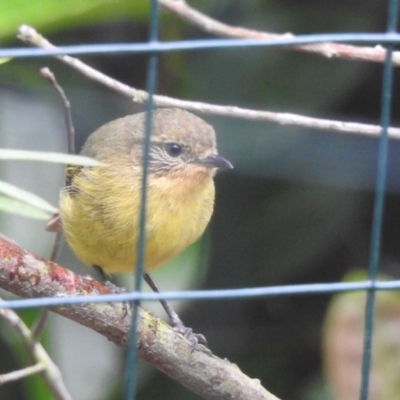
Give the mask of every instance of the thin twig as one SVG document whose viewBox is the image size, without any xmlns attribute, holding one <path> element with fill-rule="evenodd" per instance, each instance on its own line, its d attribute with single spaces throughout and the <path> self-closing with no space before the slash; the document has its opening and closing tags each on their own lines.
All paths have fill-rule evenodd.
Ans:
<svg viewBox="0 0 400 400">
<path fill-rule="evenodd" d="M 41 373 L 41 375 L 54 395 L 57 400 L 72 400 L 72 398 L 69 394 L 62 379 L 61 373 L 58 368 L 53 362 L 41 344 L 32 340 L 32 335 L 29 329 L 14 311 L 7 309 L 0 309 L 0 314 L 18 334 L 28 353 L 34 362 L 41 365 L 45 368 Z"/>
<path fill-rule="evenodd" d="M 35 322 L 32 328 L 32 339 L 34 342 L 38 342 L 42 333 L 46 326 L 47 322 L 49 318 L 49 310 L 45 308 L 42 308 L 39 316 Z M 50 257 L 50 260 L 56 262 L 62 247 L 63 239 L 64 235 L 62 230 L 55 231 L 55 237 Z M 60 218 L 59 214 L 57 212 L 57 217 Z"/>
<path fill-rule="evenodd" d="M 32 331 L 31 335 L 32 339 L 32 341 L 36 343 L 40 340 L 40 337 L 49 319 L 49 311 L 45 308 L 44 308 L 40 310 L 40 312 L 39 316 L 36 320 L 31 329 Z"/>
<path fill-rule="evenodd" d="M 41 75 L 48 80 L 60 98 L 63 106 L 64 112 L 64 117 L 68 144 L 67 148 L 68 154 L 75 154 L 75 130 L 71 110 L 71 106 L 69 101 L 64 91 L 57 81 L 54 74 L 49 68 L 45 67 L 40 70 Z M 52 251 L 50 256 L 50 260 L 55 262 L 57 260 L 63 241 L 63 233 L 62 228 L 56 232 L 56 235 Z M 54 215 L 53 218 L 60 218 L 57 212 L 55 217 Z"/>
<path fill-rule="evenodd" d="M 280 34 L 266 32 L 254 30 L 233 26 L 223 23 L 208 16 L 191 7 L 183 0 L 158 0 L 159 4 L 165 9 L 204 31 L 219 36 L 233 38 L 262 39 L 279 40 L 286 38 L 295 38 L 296 36 L 290 33 Z M 338 43 L 327 42 L 313 44 L 288 46 L 284 49 L 289 49 L 314 53 L 329 58 L 341 58 L 351 60 L 365 61 L 381 63 L 385 61 L 386 50 L 382 46 L 368 47 L 355 46 Z M 400 51 L 394 51 L 392 58 L 393 66 L 397 67 L 400 66 Z"/>
<path fill-rule="evenodd" d="M 60 253 L 63 242 L 63 232 L 64 231 L 60 230 L 56 232 L 56 234 L 52 251 L 49 259 L 52 261 L 56 262 L 58 259 L 59 253 Z"/>
<path fill-rule="evenodd" d="M 0 375 L 0 385 L 10 382 L 22 379 L 31 375 L 37 374 L 38 373 L 44 371 L 45 367 L 41 364 L 37 363 L 37 364 L 19 370 L 13 371 L 9 373 L 3 374 Z"/>
<path fill-rule="evenodd" d="M 75 154 L 75 130 L 71 110 L 71 105 L 63 89 L 57 81 L 53 72 L 47 67 L 45 67 L 40 70 L 41 75 L 48 80 L 60 98 L 63 106 L 64 116 L 67 138 L 67 148 L 68 154 Z M 46 323 L 49 317 L 49 313 L 47 309 L 43 309 L 32 330 L 32 336 L 33 340 L 38 341 L 46 325 Z M 61 250 L 63 239 L 63 232 L 61 229 L 56 231 L 54 242 L 50 258 L 51 261 L 56 261 Z M 52 218 L 60 219 L 58 213 Z"/>
<path fill-rule="evenodd" d="M 75 154 L 75 130 L 72 117 L 71 110 L 71 106 L 69 101 L 64 91 L 57 81 L 54 74 L 50 70 L 49 68 L 45 67 L 40 70 L 41 75 L 48 80 L 59 96 L 61 100 L 63 105 L 65 122 L 67 134 L 68 144 L 68 154 Z"/>
<path fill-rule="evenodd" d="M 233 106 L 224 106 L 205 103 L 181 100 L 159 95 L 155 95 L 153 98 L 154 105 L 160 107 L 177 107 L 201 113 L 211 114 L 243 119 L 274 122 L 283 125 L 290 125 L 322 130 L 335 131 L 339 133 L 343 133 L 358 134 L 373 137 L 379 137 L 382 127 L 375 125 L 322 119 L 309 117 L 290 113 L 280 113 L 268 111 L 261 111 Z M 85 76 L 119 93 L 129 97 L 138 103 L 146 103 L 148 96 L 147 92 L 130 87 L 104 74 L 75 58 L 66 55 L 54 56 L 71 67 L 75 69 Z M 55 49 L 57 48 L 41 35 L 33 28 L 23 24 L 18 31 L 18 36 L 22 41 L 41 48 L 48 49 Z M 400 139 L 400 129 L 393 127 L 388 129 L 390 138 Z"/>
</svg>

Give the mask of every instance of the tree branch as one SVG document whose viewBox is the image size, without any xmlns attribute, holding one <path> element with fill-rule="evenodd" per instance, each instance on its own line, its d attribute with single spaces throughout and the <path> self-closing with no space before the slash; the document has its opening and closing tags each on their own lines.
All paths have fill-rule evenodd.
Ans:
<svg viewBox="0 0 400 400">
<path fill-rule="evenodd" d="M 339 133 L 349 133 L 375 137 L 379 136 L 382 128 L 377 125 L 373 125 L 333 120 L 328 120 L 310 117 L 289 113 L 281 113 L 248 109 L 234 106 L 224 106 L 198 102 L 181 100 L 160 95 L 153 95 L 153 104 L 158 107 L 176 107 L 197 112 L 251 120 L 268 121 L 284 125 L 290 125 L 322 130 L 335 131 Z M 85 76 L 121 94 L 132 98 L 134 102 L 141 103 L 146 103 L 149 97 L 147 92 L 130 87 L 104 74 L 75 58 L 64 55 L 54 57 L 78 71 Z M 21 25 L 18 31 L 18 37 L 26 43 L 45 49 L 53 50 L 57 48 L 30 26 Z M 397 139 L 400 139 L 400 129 L 391 127 L 389 130 L 389 137 Z"/>
<path fill-rule="evenodd" d="M 215 356 L 210 352 L 196 349 L 192 351 L 191 344 L 181 335 L 176 332 L 164 322 L 156 318 L 141 308 L 139 317 L 137 350 L 139 357 L 151 363 L 158 369 L 206 399 L 279 400 L 264 388 L 257 379 L 252 379 L 242 373 L 236 365 Z M 31 253 L 0 237 L 0 287 L 22 297 L 28 298 L 47 297 L 67 297 L 81 295 L 90 295 L 110 294 L 110 290 L 100 283 L 90 278 L 84 278 L 56 264 Z M 127 348 L 129 342 L 130 320 L 130 310 L 127 316 L 123 303 L 93 303 L 54 307 L 50 307 L 51 310 L 100 333 L 121 347 Z"/>
<path fill-rule="evenodd" d="M 206 15 L 191 7 L 183 0 L 157 0 L 162 8 L 174 14 L 180 18 L 208 33 L 224 37 L 234 38 L 263 39 L 277 40 L 291 38 L 296 38 L 292 33 L 279 34 L 253 30 L 229 25 L 216 20 Z M 289 49 L 313 53 L 329 58 L 341 58 L 356 61 L 366 61 L 380 63 L 385 62 L 386 51 L 382 46 L 368 47 L 355 46 L 337 43 L 328 42 L 313 44 L 288 46 L 284 48 Z M 394 51 L 392 58 L 393 66 L 397 67 L 400 66 L 400 51 Z"/>
</svg>

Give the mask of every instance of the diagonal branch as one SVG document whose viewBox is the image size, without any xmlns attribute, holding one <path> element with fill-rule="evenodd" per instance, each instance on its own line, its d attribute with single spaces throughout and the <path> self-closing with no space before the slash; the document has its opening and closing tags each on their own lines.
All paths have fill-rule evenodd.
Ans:
<svg viewBox="0 0 400 400">
<path fill-rule="evenodd" d="M 292 33 L 279 34 L 253 30 L 229 25 L 216 20 L 206 15 L 191 7 L 183 0 L 158 0 L 158 3 L 166 10 L 206 32 L 219 36 L 233 38 L 262 39 L 278 40 L 285 38 L 296 38 Z M 328 42 L 312 44 L 288 46 L 284 48 L 317 54 L 329 58 L 340 58 L 357 61 L 366 61 L 380 63 L 385 62 L 386 50 L 381 46 L 370 47 L 360 46 L 355 46 L 337 43 Z M 400 51 L 394 51 L 392 58 L 393 66 L 397 67 L 400 66 Z"/>
<path fill-rule="evenodd" d="M 0 375 L 0 385 L 10 382 L 22 379 L 24 378 L 44 371 L 45 369 L 44 365 L 37 363 L 37 364 L 18 370 L 3 374 Z M 2 315 L 4 310 L 0 310 L 0 315 Z"/>
<path fill-rule="evenodd" d="M 139 315 L 137 350 L 139 357 L 151 363 L 158 369 L 206 399 L 280 400 L 263 388 L 257 379 L 252 379 L 245 375 L 236 365 L 215 356 L 210 352 L 197 349 L 193 351 L 190 342 L 162 321 L 156 318 L 141 308 Z M 99 282 L 77 275 L 71 271 L 29 252 L 6 240 L 0 238 L 0 287 L 17 295 L 28 298 L 47 297 L 67 297 L 81 295 L 109 294 L 110 290 Z M 100 333 L 121 347 L 128 348 L 131 319 L 122 303 L 98 303 L 96 304 L 78 304 L 49 308 L 53 311 Z"/>
<path fill-rule="evenodd" d="M 0 316 L 2 316 L 18 334 L 29 355 L 36 365 L 17 371 L 12 372 L 1 377 L 0 381 L 6 382 L 13 380 L 20 379 L 31 374 L 40 372 L 43 378 L 57 400 L 72 400 L 72 398 L 68 392 L 63 381 L 61 374 L 58 368 L 51 359 L 41 344 L 35 341 L 30 330 L 13 310 L 5 309 L 0 309 Z"/>
<path fill-rule="evenodd" d="M 284 125 L 298 126 L 315 129 L 324 130 L 335 131 L 339 133 L 345 133 L 358 134 L 373 137 L 378 137 L 381 132 L 381 126 L 375 125 L 315 118 L 289 113 L 283 113 L 267 111 L 262 111 L 231 106 L 214 105 L 206 103 L 182 100 L 160 95 L 153 95 L 153 101 L 154 105 L 160 107 L 178 107 L 196 112 L 251 120 L 268 121 Z M 89 66 L 76 58 L 64 55 L 54 57 L 78 71 L 85 76 L 121 94 L 132 98 L 134 102 L 141 103 L 146 103 L 148 99 L 148 92 L 128 86 L 112 78 Z M 32 27 L 23 24 L 18 31 L 18 37 L 23 41 L 29 44 L 45 49 L 53 50 L 57 48 L 40 34 Z M 400 129 L 393 127 L 388 129 L 390 138 L 400 139 Z"/>
</svg>

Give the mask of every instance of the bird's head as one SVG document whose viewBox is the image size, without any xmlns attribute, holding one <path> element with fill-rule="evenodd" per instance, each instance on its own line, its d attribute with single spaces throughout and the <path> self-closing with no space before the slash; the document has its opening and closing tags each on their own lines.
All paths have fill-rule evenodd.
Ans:
<svg viewBox="0 0 400 400">
<path fill-rule="evenodd" d="M 193 114 L 178 108 L 162 108 L 153 111 L 151 124 L 152 130 L 149 157 L 149 174 L 154 177 L 165 176 L 172 178 L 186 176 L 199 177 L 213 176 L 217 169 L 224 169 L 233 168 L 232 164 L 218 154 L 214 129 L 202 119 Z M 137 169 L 141 169 L 143 164 L 143 156 L 146 113 L 139 113 L 109 122 L 90 135 L 82 150 L 83 154 L 103 161 L 106 165 Z"/>
</svg>

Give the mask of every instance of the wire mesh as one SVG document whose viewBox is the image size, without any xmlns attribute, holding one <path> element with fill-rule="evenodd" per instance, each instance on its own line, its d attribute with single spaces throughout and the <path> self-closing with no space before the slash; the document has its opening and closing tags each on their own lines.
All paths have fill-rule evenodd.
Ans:
<svg viewBox="0 0 400 400">
<path fill-rule="evenodd" d="M 158 57 L 157 53 L 151 53 L 148 68 L 147 91 L 149 94 L 146 110 L 147 111 L 145 123 L 145 137 L 143 165 L 142 192 L 140 210 L 140 219 L 138 248 L 137 271 L 135 275 L 135 291 L 140 293 L 141 289 L 142 278 L 144 270 L 145 250 L 146 211 L 147 191 L 148 169 L 149 159 L 150 143 L 152 124 L 153 100 L 153 96 L 156 91 L 157 83 L 157 65 Z M 136 387 L 137 354 L 136 351 L 137 333 L 139 314 L 138 316 L 140 302 L 136 301 L 134 304 L 133 316 L 126 373 L 126 400 L 135 399 Z M 152 1 L 151 5 L 150 24 L 150 30 L 149 45 L 158 41 L 158 26 L 159 22 L 158 7 L 157 1 Z"/>
<path fill-rule="evenodd" d="M 138 306 L 142 300 L 177 299 L 187 299 L 210 300 L 274 296 L 334 293 L 359 290 L 368 291 L 366 310 L 365 333 L 360 400 L 368 400 L 374 316 L 375 295 L 377 290 L 400 290 L 400 281 L 381 282 L 376 280 L 380 259 L 380 248 L 386 186 L 388 151 L 389 147 L 388 130 L 390 123 L 391 95 L 393 79 L 392 74 L 392 53 L 396 44 L 400 43 L 400 36 L 396 33 L 398 10 L 398 0 L 389 0 L 388 25 L 386 33 L 333 34 L 307 35 L 279 40 L 247 39 L 215 39 L 169 42 L 165 43 L 158 41 L 158 27 L 159 21 L 158 1 L 151 0 L 150 35 L 148 43 L 64 46 L 56 50 L 28 49 L 24 48 L 0 49 L 0 57 L 48 57 L 64 54 L 104 54 L 127 53 L 150 53 L 148 71 L 147 90 L 150 95 L 147 105 L 145 156 L 143 162 L 144 166 L 139 247 L 138 272 L 135 282 L 135 292 L 122 294 L 87 297 L 24 299 L 0 302 L 0 308 L 14 309 L 104 302 L 129 301 L 134 303 L 129 355 L 126 371 L 126 400 L 135 399 L 137 359 L 135 350 Z M 225 48 L 273 47 L 326 42 L 369 43 L 386 43 L 387 50 L 383 76 L 381 120 L 382 131 L 379 146 L 378 168 L 370 252 L 369 280 L 364 282 L 291 285 L 243 289 L 150 293 L 141 293 L 141 278 L 143 267 L 145 244 L 144 236 L 145 224 L 147 170 L 151 128 L 151 118 L 153 106 L 152 95 L 156 93 L 157 81 L 157 57 L 161 52 L 207 50 Z"/>
</svg>

